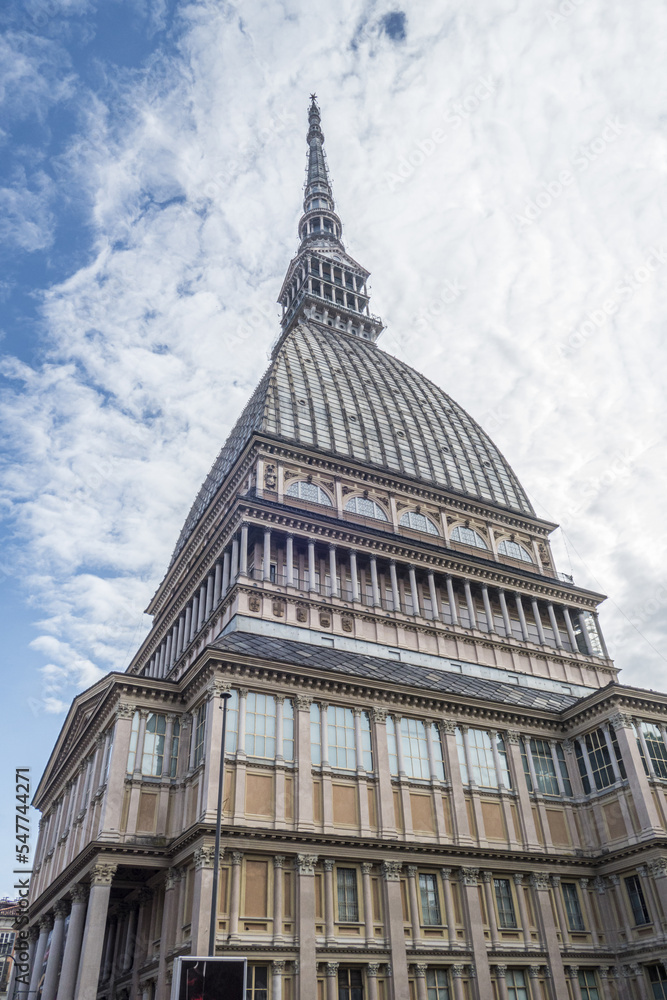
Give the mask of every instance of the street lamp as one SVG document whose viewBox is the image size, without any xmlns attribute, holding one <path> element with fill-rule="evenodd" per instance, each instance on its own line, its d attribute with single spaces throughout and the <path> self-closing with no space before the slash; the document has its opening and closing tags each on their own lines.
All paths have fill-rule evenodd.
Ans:
<svg viewBox="0 0 667 1000">
<path fill-rule="evenodd" d="M 228 691 L 222 691 L 221 696 L 221 707 L 223 711 L 222 733 L 220 755 L 216 826 L 216 833 L 214 857 L 214 866 L 208 952 L 209 956 L 215 956 L 215 942 L 217 926 L 217 902 L 219 875 L 222 810 L 224 778 L 225 744 L 226 739 L 227 705 L 232 693 Z"/>
</svg>

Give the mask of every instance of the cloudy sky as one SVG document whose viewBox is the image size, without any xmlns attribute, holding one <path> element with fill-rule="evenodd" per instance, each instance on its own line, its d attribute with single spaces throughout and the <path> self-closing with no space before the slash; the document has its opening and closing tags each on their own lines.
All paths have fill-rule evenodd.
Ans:
<svg viewBox="0 0 667 1000">
<path fill-rule="evenodd" d="M 553 538 L 560 568 L 581 584 L 609 595 L 600 618 L 625 683 L 667 689 L 665 531 L 667 194 L 666 6 L 657 0 L 631 5 L 614 0 L 432 0 L 402 9 L 399 1 L 321 3 L 200 0 L 6 0 L 0 18 L 0 129 L 1 469 L 4 782 L 14 766 L 31 765 L 36 784 L 71 697 L 110 669 L 123 670 L 149 624 L 144 610 L 161 577 L 190 504 L 234 420 L 264 369 L 277 328 L 276 294 L 295 246 L 305 164 L 306 107 L 311 90 L 320 98 L 328 157 L 347 247 L 372 273 L 372 307 L 388 325 L 380 344 L 443 386 L 488 430 L 513 466 L 540 514 L 563 525 Z"/>
</svg>

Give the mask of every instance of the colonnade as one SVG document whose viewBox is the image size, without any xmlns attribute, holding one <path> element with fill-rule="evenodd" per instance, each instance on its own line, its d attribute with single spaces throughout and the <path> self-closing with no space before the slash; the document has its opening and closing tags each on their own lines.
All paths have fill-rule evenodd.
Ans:
<svg viewBox="0 0 667 1000">
<path fill-rule="evenodd" d="M 246 578 L 301 590 L 319 597 L 332 597 L 379 609 L 392 611 L 570 652 L 583 652 L 589 656 L 607 656 L 596 613 L 500 587 L 490 587 L 484 582 L 439 572 L 428 566 L 379 557 L 374 553 L 321 542 L 311 537 L 279 532 L 283 543 L 276 546 L 276 562 L 272 562 L 276 533 L 270 528 L 260 529 L 253 547 L 249 547 L 250 526 L 244 522 L 215 564 L 211 567 L 143 669 L 148 676 L 165 677 L 190 644 L 197 637 L 237 579 Z M 587 614 L 592 615 L 592 627 L 587 620 Z"/>
</svg>

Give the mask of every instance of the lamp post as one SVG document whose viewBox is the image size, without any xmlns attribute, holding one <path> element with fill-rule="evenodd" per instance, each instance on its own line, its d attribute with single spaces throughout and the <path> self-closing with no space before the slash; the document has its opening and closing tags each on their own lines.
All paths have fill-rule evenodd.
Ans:
<svg viewBox="0 0 667 1000">
<path fill-rule="evenodd" d="M 217 809 L 215 846 L 214 857 L 214 866 L 208 952 L 209 956 L 215 956 L 215 941 L 217 926 L 217 902 L 219 875 L 221 830 L 223 795 L 225 750 L 227 713 L 227 705 L 232 693 L 228 691 L 222 691 L 221 696 L 221 707 L 223 711 L 222 734 L 221 742 Z"/>
</svg>

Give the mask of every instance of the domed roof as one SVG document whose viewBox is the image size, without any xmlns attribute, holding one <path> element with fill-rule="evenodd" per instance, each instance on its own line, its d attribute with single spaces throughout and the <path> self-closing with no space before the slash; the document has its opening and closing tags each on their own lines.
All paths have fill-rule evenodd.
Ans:
<svg viewBox="0 0 667 1000">
<path fill-rule="evenodd" d="M 533 515 L 533 509 L 514 472 L 485 432 L 456 402 L 424 376 L 367 341 L 307 321 L 299 323 L 288 332 L 209 473 L 186 520 L 173 555 L 178 555 L 253 433 L 257 433 L 391 473 L 402 475 L 522 514 Z"/>
</svg>

